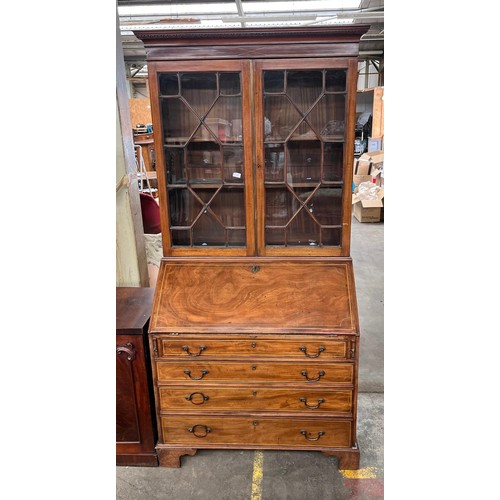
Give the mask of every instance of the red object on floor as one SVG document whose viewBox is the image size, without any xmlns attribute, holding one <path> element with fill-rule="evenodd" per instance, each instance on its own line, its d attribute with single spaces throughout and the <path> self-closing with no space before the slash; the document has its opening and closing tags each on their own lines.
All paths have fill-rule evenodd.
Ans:
<svg viewBox="0 0 500 500">
<path fill-rule="evenodd" d="M 145 193 L 140 193 L 140 197 L 142 216 L 144 231 L 145 234 L 157 234 L 161 232 L 160 219 L 160 209 L 158 204 L 152 195 Z"/>
</svg>

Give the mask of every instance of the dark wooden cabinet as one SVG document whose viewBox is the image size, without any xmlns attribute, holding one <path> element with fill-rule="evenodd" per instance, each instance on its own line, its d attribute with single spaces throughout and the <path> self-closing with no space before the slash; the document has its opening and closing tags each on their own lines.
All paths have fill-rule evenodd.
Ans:
<svg viewBox="0 0 500 500">
<path fill-rule="evenodd" d="M 120 287 L 116 289 L 116 465 L 158 466 L 156 450 L 156 431 L 154 406 L 153 402 L 149 350 L 147 335 L 154 290 L 150 288 Z"/>
<path fill-rule="evenodd" d="M 367 30 L 366 26 L 300 29 L 150 30 L 135 33 L 146 45 L 156 155 L 164 255 L 160 266 L 149 332 L 158 427 L 157 449 L 160 465 L 178 467 L 183 454 L 193 455 L 198 448 L 247 448 L 314 450 L 339 457 L 339 467 L 347 469 L 359 466 L 359 451 L 356 439 L 357 388 L 359 330 L 353 269 L 350 253 L 351 195 L 359 37 Z"/>
</svg>

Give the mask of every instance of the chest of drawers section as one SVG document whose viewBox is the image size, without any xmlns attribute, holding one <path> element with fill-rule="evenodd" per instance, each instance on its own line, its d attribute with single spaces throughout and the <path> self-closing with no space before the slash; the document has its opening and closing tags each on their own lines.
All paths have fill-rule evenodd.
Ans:
<svg viewBox="0 0 500 500">
<path fill-rule="evenodd" d="M 181 454 L 193 454 L 197 448 L 219 448 L 314 449 L 338 456 L 347 468 L 357 448 L 355 434 L 356 411 L 357 353 L 358 336 L 354 335 L 325 334 L 321 335 L 290 335 L 178 333 L 178 334 L 151 334 L 159 436 L 158 451 L 161 465 L 179 466 Z"/>
</svg>

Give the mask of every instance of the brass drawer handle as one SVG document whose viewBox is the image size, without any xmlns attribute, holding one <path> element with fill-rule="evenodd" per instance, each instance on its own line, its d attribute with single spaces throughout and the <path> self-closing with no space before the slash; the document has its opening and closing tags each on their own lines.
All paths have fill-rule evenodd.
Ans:
<svg viewBox="0 0 500 500">
<path fill-rule="evenodd" d="M 304 403 L 305 407 L 311 409 L 318 409 L 323 402 L 324 404 L 325 400 L 322 398 L 318 399 L 317 404 L 318 405 L 312 406 L 307 404 L 307 398 L 302 397 L 298 399 L 300 400 L 299 401 Z"/>
<path fill-rule="evenodd" d="M 201 355 L 203 351 L 207 349 L 207 347 L 203 345 L 201 346 L 199 346 L 199 351 L 197 354 L 193 353 L 190 352 L 189 347 L 190 346 L 185 345 L 183 347 L 182 345 L 182 350 L 188 352 L 186 353 L 190 356 L 196 357 Z"/>
<path fill-rule="evenodd" d="M 184 398 L 186 399 L 186 400 L 191 402 L 191 403 L 196 405 L 200 405 L 209 400 L 209 397 L 200 392 L 194 392 Z M 202 397 L 202 401 L 198 402 L 193 401 L 193 397 L 195 396 L 198 395 Z"/>
<path fill-rule="evenodd" d="M 316 382 L 314 381 L 319 381 L 321 377 L 325 375 L 325 372 L 322 370 L 318 372 L 318 377 L 316 378 L 310 378 L 308 377 L 308 373 L 306 370 L 302 370 L 304 371 L 301 371 L 301 375 L 302 375 L 308 380 L 306 381 L 311 381 Z"/>
<path fill-rule="evenodd" d="M 325 433 L 324 431 L 320 431 L 317 433 L 317 437 L 313 438 L 314 437 L 308 437 L 309 433 L 305 430 L 301 430 L 300 432 L 303 436 L 304 434 L 305 439 L 309 441 L 317 441 L 321 438 L 320 437 L 324 435 Z"/>
<path fill-rule="evenodd" d="M 301 351 L 305 354 L 306 357 L 311 358 L 317 358 L 320 356 L 321 352 L 325 351 L 327 349 L 323 346 L 319 346 L 318 351 L 318 353 L 314 355 L 310 354 L 307 353 L 307 347 L 305 346 L 300 346 L 299 349 Z"/>
<path fill-rule="evenodd" d="M 211 432 L 211 428 L 205 425 L 199 424 L 197 424 L 192 427 L 188 428 L 188 432 L 193 433 L 196 437 L 201 438 L 205 437 Z M 203 434 L 197 434 L 196 428 L 199 427 L 203 429 L 205 433 Z"/>
<path fill-rule="evenodd" d="M 208 370 L 203 370 L 205 369 L 201 370 L 201 376 L 197 378 L 196 377 L 192 377 L 191 374 L 190 370 L 184 370 L 184 373 L 189 376 L 190 379 L 195 380 L 201 380 L 207 373 L 208 375 Z"/>
</svg>

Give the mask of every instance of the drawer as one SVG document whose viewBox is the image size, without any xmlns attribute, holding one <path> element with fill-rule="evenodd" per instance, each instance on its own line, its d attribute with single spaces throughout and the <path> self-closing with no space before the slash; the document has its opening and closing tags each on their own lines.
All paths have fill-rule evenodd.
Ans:
<svg viewBox="0 0 500 500">
<path fill-rule="evenodd" d="M 302 389 L 270 389 L 264 386 L 244 387 L 205 387 L 201 388 L 161 386 L 159 390 L 160 411 L 166 411 L 173 410 L 203 412 L 212 410 L 217 411 L 223 410 L 254 411 L 282 411 L 311 413 L 324 411 L 344 415 L 350 415 L 352 411 L 352 390 Z"/>
<path fill-rule="evenodd" d="M 283 382 L 316 384 L 337 383 L 352 384 L 354 379 L 354 364 L 338 363 L 334 364 L 322 363 L 261 362 L 204 362 L 200 361 L 194 362 L 156 362 L 157 379 L 158 383 L 177 381 L 197 381 L 200 385 L 207 382 L 235 382 L 239 381 L 246 382 Z"/>
<path fill-rule="evenodd" d="M 351 355 L 350 348 L 351 339 L 345 338 L 339 340 L 327 339 L 313 339 L 303 338 L 295 340 L 284 340 L 283 337 L 259 339 L 253 338 L 246 338 L 206 339 L 206 336 L 203 340 L 190 338 L 179 339 L 163 338 L 158 339 L 160 357 L 202 358 L 206 357 L 219 358 L 232 358 L 240 356 L 265 357 L 291 357 L 303 359 L 337 360 L 350 359 Z"/>
<path fill-rule="evenodd" d="M 263 446 L 319 447 L 349 447 L 351 443 L 351 436 L 352 422 L 347 420 L 294 419 L 269 417 L 253 417 L 195 416 L 187 415 L 179 416 L 170 415 L 161 417 L 161 427 L 164 444 L 179 444 L 200 447 L 214 445 L 236 445 L 240 446 L 251 445 Z"/>
</svg>

